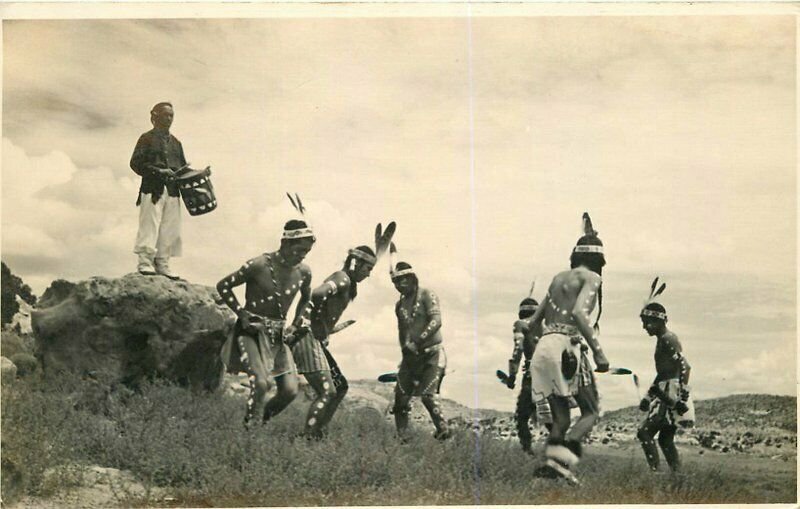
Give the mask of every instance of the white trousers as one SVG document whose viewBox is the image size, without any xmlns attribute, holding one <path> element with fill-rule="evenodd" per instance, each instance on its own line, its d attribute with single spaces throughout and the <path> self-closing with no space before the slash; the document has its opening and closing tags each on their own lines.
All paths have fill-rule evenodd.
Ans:
<svg viewBox="0 0 800 509">
<path fill-rule="evenodd" d="M 174 256 L 181 256 L 182 252 L 181 231 L 181 198 L 170 196 L 165 192 L 154 205 L 151 194 L 141 194 L 141 202 L 139 206 L 139 226 L 134 249 L 135 254 L 145 253 L 149 255 L 153 255 L 157 258 L 168 258 Z"/>
</svg>

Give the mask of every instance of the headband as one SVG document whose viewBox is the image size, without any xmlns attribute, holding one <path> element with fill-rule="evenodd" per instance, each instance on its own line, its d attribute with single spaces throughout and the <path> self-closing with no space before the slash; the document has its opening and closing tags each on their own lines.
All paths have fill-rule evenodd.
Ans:
<svg viewBox="0 0 800 509">
<path fill-rule="evenodd" d="M 370 254 L 357 249 L 351 249 L 347 251 L 349 255 L 360 259 L 372 265 L 375 265 L 377 261 L 377 257 L 370 255 Z"/>
<path fill-rule="evenodd" d="M 660 319 L 666 321 L 667 317 L 666 313 L 648 309 L 644 309 L 641 313 L 641 316 L 646 317 L 650 317 Z"/>
<path fill-rule="evenodd" d="M 307 227 L 307 228 L 294 229 L 290 230 L 284 230 L 283 233 L 282 238 L 288 240 L 298 239 L 303 238 L 314 237 L 313 230 Z"/>
<path fill-rule="evenodd" d="M 414 275 L 415 273 L 413 269 L 414 268 L 408 268 L 406 269 L 402 269 L 398 271 L 393 271 L 391 275 L 392 279 L 396 279 L 403 276 L 408 275 Z"/>
<path fill-rule="evenodd" d="M 603 254 L 603 246 L 597 245 L 576 245 L 572 252 L 579 253 L 598 253 Z"/>
</svg>

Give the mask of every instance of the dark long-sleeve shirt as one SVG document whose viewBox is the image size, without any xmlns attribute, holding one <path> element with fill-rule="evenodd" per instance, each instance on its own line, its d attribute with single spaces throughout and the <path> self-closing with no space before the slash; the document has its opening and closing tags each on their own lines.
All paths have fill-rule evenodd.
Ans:
<svg viewBox="0 0 800 509">
<path fill-rule="evenodd" d="M 134 172 L 142 177 L 137 204 L 140 204 L 141 194 L 150 194 L 154 204 L 162 196 L 165 188 L 169 196 L 179 196 L 178 183 L 168 182 L 159 174 L 156 168 L 169 168 L 175 171 L 186 165 L 183 149 L 180 141 L 168 132 L 153 129 L 140 136 L 131 158 L 130 165 Z"/>
</svg>

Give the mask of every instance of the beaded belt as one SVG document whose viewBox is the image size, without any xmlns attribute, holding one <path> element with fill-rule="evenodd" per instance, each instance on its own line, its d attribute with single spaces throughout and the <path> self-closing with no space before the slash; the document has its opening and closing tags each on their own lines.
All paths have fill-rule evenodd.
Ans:
<svg viewBox="0 0 800 509">
<path fill-rule="evenodd" d="M 553 323 L 551 324 L 545 324 L 543 336 L 549 334 L 562 334 L 568 336 L 580 336 L 580 333 L 578 329 L 575 325 L 559 323 Z"/>
</svg>

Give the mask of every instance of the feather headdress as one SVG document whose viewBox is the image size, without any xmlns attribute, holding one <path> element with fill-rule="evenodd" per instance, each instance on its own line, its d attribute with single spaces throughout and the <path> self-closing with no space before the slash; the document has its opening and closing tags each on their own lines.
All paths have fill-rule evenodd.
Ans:
<svg viewBox="0 0 800 509">
<path fill-rule="evenodd" d="M 415 274 L 414 270 L 409 264 L 402 262 L 397 262 L 397 249 L 394 243 L 390 241 L 389 253 L 390 251 L 390 275 L 393 280 L 402 276 Z M 405 266 L 401 268 L 397 266 L 401 264 Z"/>
<path fill-rule="evenodd" d="M 665 282 L 658 286 L 659 281 L 659 277 L 656 277 L 651 284 L 651 289 L 648 297 L 645 302 L 640 316 L 660 319 L 666 321 L 667 317 L 665 310 L 663 311 L 663 305 L 657 302 L 657 298 L 663 293 L 666 288 Z M 657 306 L 651 306 L 651 304 L 657 304 Z M 661 309 L 652 309 L 657 307 Z"/>
<path fill-rule="evenodd" d="M 519 311 L 530 311 L 534 312 L 538 309 L 538 305 L 533 297 L 533 295 L 536 283 L 536 278 L 534 278 L 531 285 L 528 296 L 520 303 Z"/>
<path fill-rule="evenodd" d="M 359 248 L 350 249 L 347 253 L 352 257 L 360 259 L 374 266 L 377 262 L 387 250 L 390 244 L 396 229 L 396 223 L 392 221 L 387 226 L 384 231 L 380 222 L 376 227 L 374 237 L 375 246 L 374 253 L 370 253 L 365 245 Z"/>
<path fill-rule="evenodd" d="M 599 232 L 595 230 L 588 212 L 584 212 L 582 218 L 582 226 L 583 236 L 578 242 L 573 251 L 579 253 L 603 253 L 603 248 L 602 244 L 597 237 Z M 596 239 L 597 243 L 581 243 L 581 240 L 585 239 L 588 237 Z"/>
<path fill-rule="evenodd" d="M 298 194 L 296 192 L 293 198 L 288 192 L 286 194 L 295 210 L 301 215 L 304 226 L 297 228 L 284 228 L 283 234 L 282 238 L 291 240 L 310 237 L 314 237 L 313 230 L 305 218 L 305 212 L 306 210 Z"/>
<path fill-rule="evenodd" d="M 396 230 L 396 224 L 393 220 L 387 226 L 385 230 L 382 230 L 382 225 L 379 223 L 376 227 L 374 237 L 376 258 L 381 258 L 382 256 L 389 248 Z"/>
</svg>

